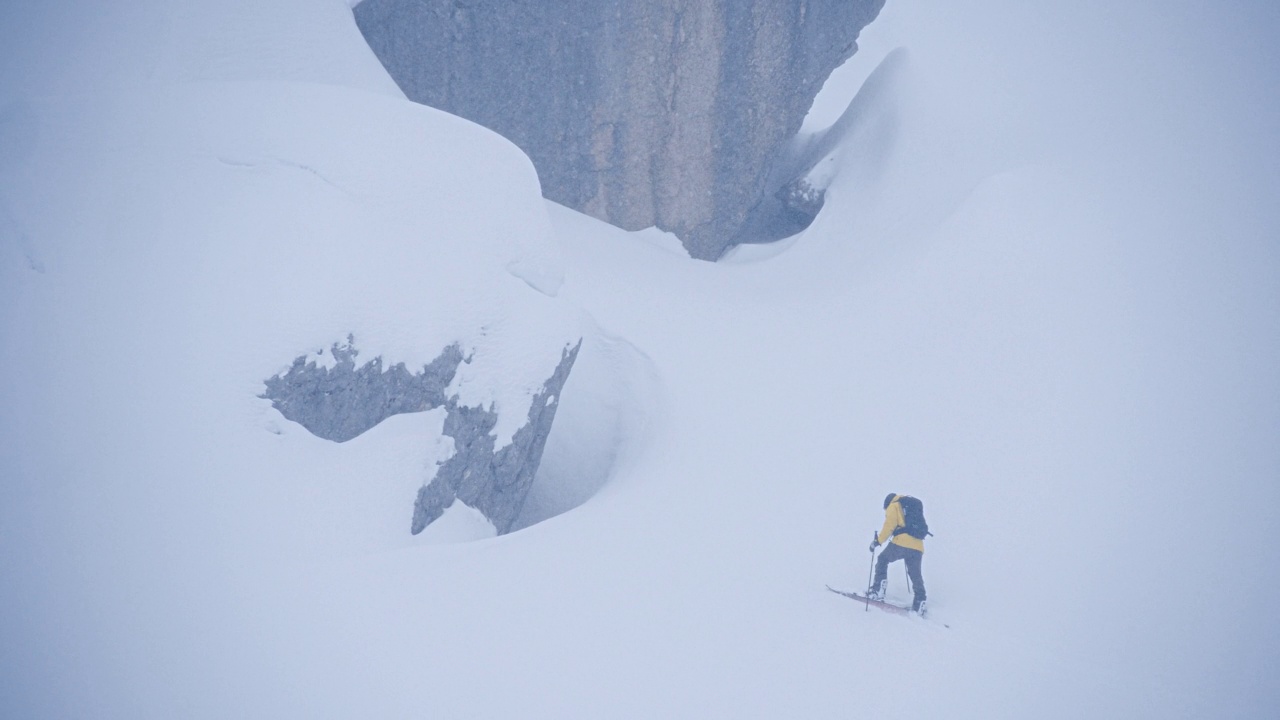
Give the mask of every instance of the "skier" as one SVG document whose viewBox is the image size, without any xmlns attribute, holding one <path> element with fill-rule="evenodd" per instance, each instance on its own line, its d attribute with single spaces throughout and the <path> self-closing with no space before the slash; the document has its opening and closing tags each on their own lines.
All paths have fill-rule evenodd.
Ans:
<svg viewBox="0 0 1280 720">
<path fill-rule="evenodd" d="M 908 532 L 907 518 L 899 494 L 891 493 L 884 499 L 885 519 L 883 527 L 873 539 L 869 550 L 874 553 L 877 547 L 889 540 L 889 543 L 876 562 L 873 582 L 866 595 L 871 599 L 883 601 L 887 583 L 888 564 L 900 559 L 904 561 L 914 594 L 912 611 L 924 616 L 926 609 L 926 592 L 921 570 L 924 546 L 923 537 L 916 537 Z M 928 534 L 926 524 L 925 529 L 920 535 Z"/>
</svg>

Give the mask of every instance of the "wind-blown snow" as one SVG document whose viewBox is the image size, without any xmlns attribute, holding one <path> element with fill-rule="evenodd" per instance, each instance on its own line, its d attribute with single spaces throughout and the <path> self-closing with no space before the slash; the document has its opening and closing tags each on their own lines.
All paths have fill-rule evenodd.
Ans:
<svg viewBox="0 0 1280 720">
<path fill-rule="evenodd" d="M 374 76 L 344 2 L 202 3 L 165 3 L 163 32 L 139 2 L 111 13 L 69 3 L 1 12 L 0 151 L 0 645 L 0 715 L 7 717 L 875 717 L 1273 717 L 1279 707 L 1277 624 L 1269 607 L 1280 588 L 1274 507 L 1280 499 L 1280 221 L 1276 99 L 1278 10 L 1258 4 L 891 2 L 860 40 L 856 80 L 899 44 L 907 58 L 833 157 L 825 208 L 806 232 L 779 245 L 740 248 L 724 263 L 692 262 L 646 233 L 626 233 L 540 200 L 532 167 L 511 145 L 474 125 L 406 102 Z M 352 333 L 364 357 L 419 364 L 455 340 L 477 359 L 455 391 L 519 415 L 567 342 L 583 338 L 521 531 L 495 538 L 471 509 L 456 506 L 419 537 L 407 533 L 415 491 L 453 447 L 440 434 L 443 410 L 393 417 L 346 444 L 321 441 L 259 400 L 264 378 Z M 921 496 L 933 531 L 923 564 L 933 616 L 928 622 L 867 611 L 822 587 L 861 588 L 885 492 Z M 892 568 L 891 594 L 906 597 L 901 569 Z"/>
</svg>

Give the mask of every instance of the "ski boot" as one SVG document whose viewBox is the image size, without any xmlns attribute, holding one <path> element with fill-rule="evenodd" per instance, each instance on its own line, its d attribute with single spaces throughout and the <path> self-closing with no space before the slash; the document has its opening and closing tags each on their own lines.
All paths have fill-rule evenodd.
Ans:
<svg viewBox="0 0 1280 720">
<path fill-rule="evenodd" d="M 912 612 L 922 618 L 927 617 L 927 601 L 922 600 L 912 608 Z"/>
<path fill-rule="evenodd" d="M 879 601 L 883 602 L 887 584 L 887 578 L 876 585 L 871 586 L 866 593 L 866 597 L 871 600 Z"/>
</svg>

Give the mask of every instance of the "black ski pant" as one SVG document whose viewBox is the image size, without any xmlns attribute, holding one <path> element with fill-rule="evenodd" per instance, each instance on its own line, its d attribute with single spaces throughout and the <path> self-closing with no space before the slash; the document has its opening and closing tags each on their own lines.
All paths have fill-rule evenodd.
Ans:
<svg viewBox="0 0 1280 720">
<path fill-rule="evenodd" d="M 914 594 L 913 609 L 918 610 L 920 605 L 927 598 L 921 569 L 923 552 L 904 547 L 890 542 L 881 553 L 876 563 L 872 588 L 878 587 L 887 577 L 889 564 L 898 560 L 904 560 L 907 570 Z"/>
</svg>

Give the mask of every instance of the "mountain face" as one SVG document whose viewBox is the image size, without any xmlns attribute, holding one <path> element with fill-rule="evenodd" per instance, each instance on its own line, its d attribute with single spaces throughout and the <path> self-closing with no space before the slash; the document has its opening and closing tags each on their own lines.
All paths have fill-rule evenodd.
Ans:
<svg viewBox="0 0 1280 720">
<path fill-rule="evenodd" d="M 545 197 L 628 230 L 655 226 L 677 234 L 694 258 L 717 259 L 742 233 L 747 214 L 766 194 L 766 180 L 783 143 L 795 135 L 818 90 L 831 71 L 854 53 L 859 31 L 877 16 L 885 0 L 767 0 L 630 0 L 602 3 L 591 0 L 550 0 L 538 3 L 515 3 L 502 0 L 367 0 L 354 8 L 357 24 L 379 59 L 409 98 L 485 125 L 510 139 L 533 159 Z"/>
</svg>

